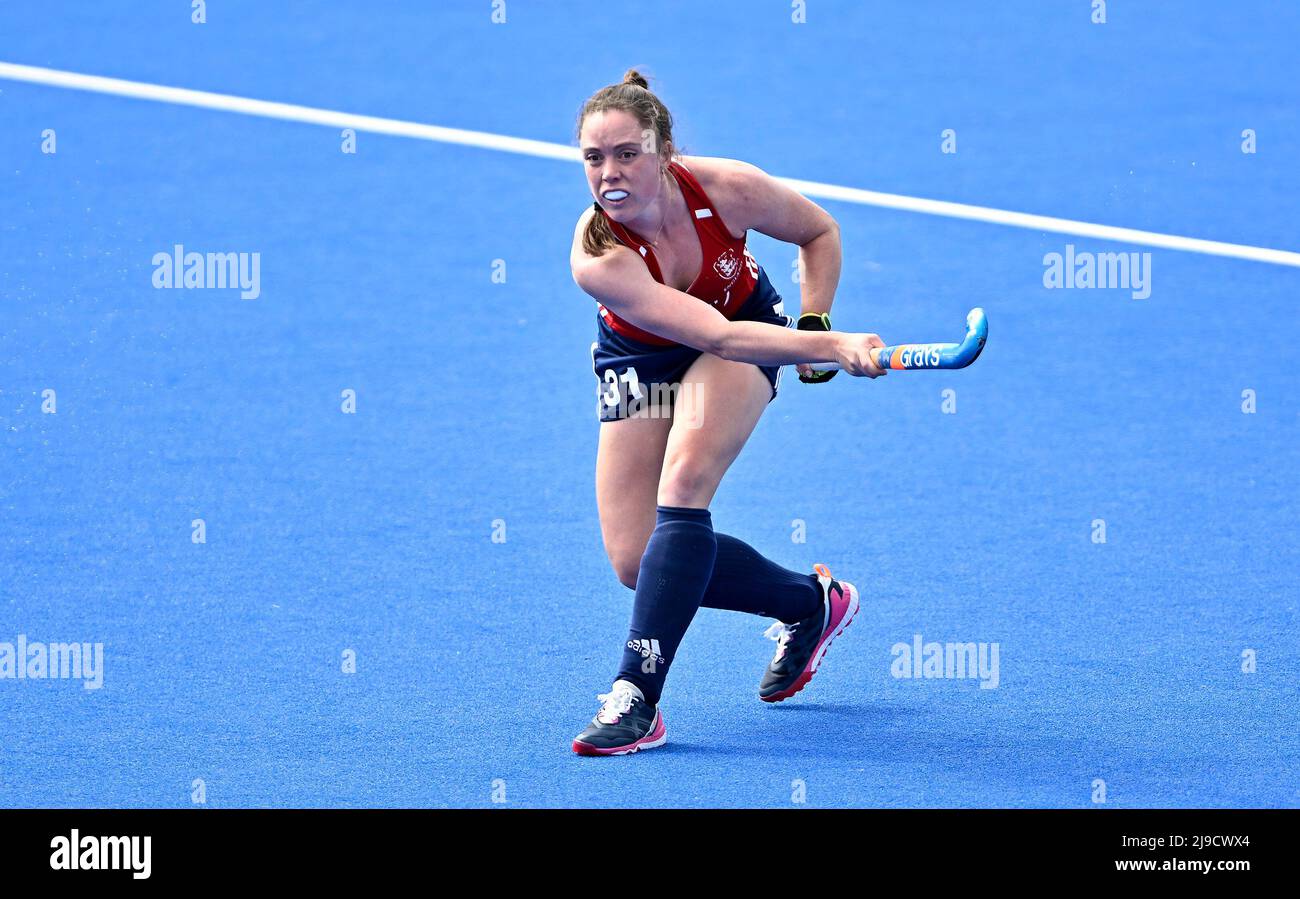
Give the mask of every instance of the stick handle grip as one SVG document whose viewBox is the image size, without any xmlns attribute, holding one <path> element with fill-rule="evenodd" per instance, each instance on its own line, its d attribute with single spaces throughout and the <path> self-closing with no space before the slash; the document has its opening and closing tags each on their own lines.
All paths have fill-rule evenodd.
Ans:
<svg viewBox="0 0 1300 899">
<path fill-rule="evenodd" d="M 887 354 L 894 348 L 886 347 L 871 350 L 872 359 L 879 368 L 887 368 L 888 366 L 882 362 L 882 359 L 888 359 L 888 355 L 881 356 Z M 841 370 L 840 364 L 836 362 L 815 362 L 808 365 L 815 371 L 837 371 Z"/>
</svg>

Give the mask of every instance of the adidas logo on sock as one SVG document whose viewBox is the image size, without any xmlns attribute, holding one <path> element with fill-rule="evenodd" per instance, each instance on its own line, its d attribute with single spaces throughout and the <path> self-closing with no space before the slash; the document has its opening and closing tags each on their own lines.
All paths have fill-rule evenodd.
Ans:
<svg viewBox="0 0 1300 899">
<path fill-rule="evenodd" d="M 654 658 L 661 664 L 665 663 L 666 659 L 660 654 L 660 647 L 658 639 L 652 639 L 629 640 L 626 645 L 630 649 L 638 653 L 645 659 Z"/>
</svg>

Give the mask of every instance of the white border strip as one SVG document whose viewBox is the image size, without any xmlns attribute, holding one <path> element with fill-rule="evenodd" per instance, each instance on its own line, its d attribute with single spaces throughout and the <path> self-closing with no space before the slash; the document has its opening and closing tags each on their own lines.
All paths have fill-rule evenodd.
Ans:
<svg viewBox="0 0 1300 899">
<path fill-rule="evenodd" d="M 469 146 L 568 161 L 580 161 L 579 149 L 562 144 L 260 100 L 1 62 L 0 78 L 12 80 L 339 128 Z M 1300 267 L 1300 252 L 1287 251 L 1200 239 L 937 200 L 933 200 L 789 178 L 779 178 L 783 183 L 808 196 L 864 205 L 1168 249 Z"/>
</svg>

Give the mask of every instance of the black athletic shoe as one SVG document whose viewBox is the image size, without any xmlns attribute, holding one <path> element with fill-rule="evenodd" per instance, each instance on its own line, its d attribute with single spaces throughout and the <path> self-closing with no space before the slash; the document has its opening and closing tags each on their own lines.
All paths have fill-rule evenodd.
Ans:
<svg viewBox="0 0 1300 899">
<path fill-rule="evenodd" d="M 601 709 L 588 727 L 574 739 L 572 746 L 574 752 L 582 755 L 595 756 L 627 754 L 663 745 L 666 741 L 666 729 L 663 716 L 657 706 L 650 706 L 636 686 L 626 680 L 616 680 L 610 693 L 597 696 L 602 702 Z"/>
<path fill-rule="evenodd" d="M 825 565 L 814 565 L 823 593 L 822 608 L 809 617 L 794 624 L 776 623 L 768 629 L 765 636 L 778 641 L 778 649 L 760 683 L 759 697 L 765 702 L 778 702 L 794 696 L 811 680 L 832 641 L 847 627 L 856 613 L 859 605 L 858 590 L 851 584 L 834 580 Z"/>
</svg>

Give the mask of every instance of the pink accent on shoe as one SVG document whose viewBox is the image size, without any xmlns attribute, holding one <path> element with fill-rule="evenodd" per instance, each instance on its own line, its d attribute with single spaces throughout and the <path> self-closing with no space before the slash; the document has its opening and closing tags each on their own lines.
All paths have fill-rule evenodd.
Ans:
<svg viewBox="0 0 1300 899">
<path fill-rule="evenodd" d="M 827 627 L 827 631 L 834 631 L 838 626 L 840 622 L 849 611 L 851 605 L 856 605 L 845 589 L 845 584 L 837 584 L 838 589 L 833 588 L 829 591 L 829 597 L 831 608 L 830 620 Z"/>
<path fill-rule="evenodd" d="M 573 752 L 586 756 L 605 756 L 629 754 L 663 745 L 666 741 L 666 725 L 662 711 L 656 710 L 656 724 L 646 736 L 626 746 L 609 748 L 599 748 L 575 739 L 572 745 Z"/>
<path fill-rule="evenodd" d="M 800 692 L 814 676 L 832 641 L 843 632 L 851 622 L 859 607 L 858 591 L 851 583 L 839 582 L 841 590 L 829 589 L 828 593 L 831 609 L 830 619 L 807 665 L 789 688 L 766 697 L 759 697 L 766 702 L 778 702 L 789 698 Z"/>
</svg>

